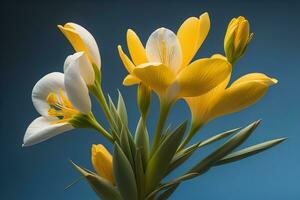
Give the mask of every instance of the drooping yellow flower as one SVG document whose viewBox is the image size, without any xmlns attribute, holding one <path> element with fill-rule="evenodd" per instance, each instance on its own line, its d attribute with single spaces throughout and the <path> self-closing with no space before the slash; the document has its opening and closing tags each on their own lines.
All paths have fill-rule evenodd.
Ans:
<svg viewBox="0 0 300 200">
<path fill-rule="evenodd" d="M 160 99 L 168 101 L 172 101 L 182 97 L 189 97 L 198 96 L 209 91 L 225 79 L 231 73 L 231 64 L 224 59 L 216 58 L 208 58 L 200 59 L 190 63 L 192 59 L 202 44 L 208 33 L 210 26 L 210 22 L 208 14 L 204 13 L 199 18 L 191 17 L 184 21 L 177 33 L 177 35 L 170 30 L 165 28 L 159 28 L 151 34 L 146 44 L 145 49 L 136 33 L 129 29 L 127 32 L 127 42 L 128 48 L 132 61 L 125 54 L 119 45 L 118 49 L 120 57 L 129 74 L 123 81 L 123 85 L 132 85 L 141 82 L 151 88 L 159 95 Z"/>
<path fill-rule="evenodd" d="M 233 18 L 230 22 L 227 29 L 224 40 L 224 48 L 226 56 L 229 61 L 229 62 L 234 63 L 243 55 L 253 35 L 253 33 L 250 34 L 250 26 L 248 20 L 241 16 L 237 17 L 239 18 Z"/>
<path fill-rule="evenodd" d="M 92 164 L 94 168 L 98 175 L 104 178 L 110 182 L 114 185 L 115 183 L 113 175 L 112 166 L 113 168 L 112 161 L 112 156 L 104 146 L 100 144 L 96 145 L 92 145 L 92 157 L 91 155 Z"/>
<path fill-rule="evenodd" d="M 185 98 L 188 105 L 192 114 L 192 124 L 195 126 L 200 126 L 204 124 L 217 117 L 239 111 L 257 102 L 261 98 L 262 98 L 267 91 L 269 87 L 277 83 L 277 80 L 269 77 L 264 74 L 260 73 L 252 73 L 245 75 L 240 78 L 227 87 L 230 80 L 230 77 L 229 77 L 216 87 L 212 90 L 207 93 L 197 97 Z"/>
</svg>

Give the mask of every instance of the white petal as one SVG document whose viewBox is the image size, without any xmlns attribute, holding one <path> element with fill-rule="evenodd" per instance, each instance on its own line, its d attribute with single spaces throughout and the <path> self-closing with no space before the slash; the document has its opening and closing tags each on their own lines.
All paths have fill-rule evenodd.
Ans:
<svg viewBox="0 0 300 200">
<path fill-rule="evenodd" d="M 94 84 L 95 76 L 94 70 L 92 65 L 89 61 L 88 57 L 87 56 L 84 52 L 79 52 L 77 53 L 76 53 L 67 57 L 64 64 L 64 70 L 65 72 L 68 68 L 70 66 L 77 62 L 79 66 L 80 74 L 88 86 Z"/>
<path fill-rule="evenodd" d="M 97 43 L 96 42 L 94 38 L 90 32 L 83 27 L 77 24 L 73 23 L 69 23 L 66 25 L 70 25 L 72 28 L 76 29 L 75 30 L 79 35 L 85 44 L 88 49 L 91 56 L 93 60 L 99 69 L 100 69 L 101 65 L 101 59 L 100 54 Z"/>
<path fill-rule="evenodd" d="M 58 94 L 61 89 L 65 94 L 64 78 L 64 74 L 59 72 L 54 72 L 46 75 L 37 82 L 32 91 L 32 101 L 34 106 L 39 113 L 43 116 L 48 116 L 48 113 L 49 105 L 46 100 L 47 100 L 47 97 L 51 91 L 52 92 Z"/>
<path fill-rule="evenodd" d="M 58 119 L 56 118 L 38 117 L 40 118 L 36 118 L 34 121 L 33 120 L 27 129 L 23 140 L 23 146 L 30 146 L 39 143 L 66 131 L 73 129 L 73 126 L 67 123 L 62 123 L 54 124 L 54 122 Z"/>
<path fill-rule="evenodd" d="M 182 54 L 180 44 L 178 39 L 175 33 L 174 34 L 171 30 L 164 28 L 159 28 L 151 34 L 147 42 L 146 47 L 146 52 L 149 62 L 159 62 L 164 64 L 169 67 L 176 72 L 180 68 L 182 61 Z"/>
<path fill-rule="evenodd" d="M 86 114 L 90 112 L 91 110 L 91 101 L 89 95 L 88 87 L 87 87 L 86 83 L 81 75 L 80 64 L 80 60 L 82 59 L 78 59 L 72 60 L 73 59 L 68 59 L 67 63 L 69 63 L 69 64 L 65 69 L 65 73 L 64 82 L 68 98 L 75 107 L 81 112 Z"/>
</svg>

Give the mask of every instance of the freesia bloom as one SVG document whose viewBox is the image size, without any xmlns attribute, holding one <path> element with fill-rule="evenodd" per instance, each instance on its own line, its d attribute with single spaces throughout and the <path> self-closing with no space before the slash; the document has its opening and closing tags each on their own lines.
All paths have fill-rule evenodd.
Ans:
<svg viewBox="0 0 300 200">
<path fill-rule="evenodd" d="M 200 126 L 204 124 L 217 117 L 239 111 L 253 104 L 263 97 L 266 92 L 270 86 L 276 84 L 277 80 L 269 77 L 264 74 L 260 73 L 251 73 L 243 76 L 234 82 L 228 87 L 228 84 L 230 80 L 230 76 L 219 85 L 212 90 L 207 93 L 197 97 L 185 98 L 185 99 L 188 104 L 192 114 L 192 123 L 196 126 Z"/>
<path fill-rule="evenodd" d="M 250 26 L 248 20 L 241 16 L 237 17 L 239 18 L 233 18 L 230 22 L 227 29 L 225 36 L 224 43 L 224 48 L 227 59 L 232 63 L 235 63 L 244 53 L 248 45 L 252 38 L 253 34 L 252 32 L 250 35 Z"/>
<path fill-rule="evenodd" d="M 78 52 L 82 52 L 82 51 L 86 53 L 91 63 L 96 65 L 100 71 L 101 65 L 101 61 L 100 54 L 97 43 L 91 33 L 83 27 L 77 24 L 73 23 L 66 23 L 64 26 L 58 25 L 58 27 L 66 37 L 69 41 L 77 53 Z"/>
<path fill-rule="evenodd" d="M 112 156 L 104 146 L 100 144 L 96 145 L 92 145 L 92 154 L 91 158 L 93 166 L 98 175 L 104 178 L 110 182 L 114 185 L 115 184 L 113 175 L 112 164 Z"/>
<path fill-rule="evenodd" d="M 127 35 L 127 44 L 132 60 L 127 57 L 120 46 L 118 46 L 119 54 L 129 74 L 124 80 L 123 85 L 133 85 L 141 82 L 151 88 L 159 95 L 160 99 L 169 102 L 182 97 L 189 97 L 198 96 L 209 91 L 225 79 L 231 73 L 231 64 L 224 59 L 216 58 L 208 58 L 200 59 L 190 63 L 192 59 L 202 44 L 208 33 L 210 26 L 209 14 L 205 13 L 198 18 L 194 17 L 188 18 L 181 26 L 176 34 L 170 30 L 165 28 L 159 28 L 150 35 L 145 48 L 136 34 L 132 30 L 128 30 Z"/>
<path fill-rule="evenodd" d="M 93 78 L 94 73 L 90 73 L 91 65 L 84 53 L 80 52 L 70 56 L 65 60 L 64 69 L 65 74 L 57 72 L 55 72 L 48 74 L 39 80 L 34 87 L 32 93 L 32 98 L 33 104 L 37 111 L 41 116 L 34 120 L 27 129 L 24 138 L 23 146 L 29 146 L 41 142 L 66 131 L 73 129 L 79 122 L 73 119 L 82 115 L 87 115 L 91 113 L 91 101 L 89 96 L 87 84 L 93 82 L 94 76 Z"/>
</svg>

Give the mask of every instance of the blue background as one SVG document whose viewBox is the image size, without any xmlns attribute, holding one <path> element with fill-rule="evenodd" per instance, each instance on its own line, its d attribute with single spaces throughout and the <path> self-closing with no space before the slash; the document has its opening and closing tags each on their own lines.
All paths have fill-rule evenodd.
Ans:
<svg viewBox="0 0 300 200">
<path fill-rule="evenodd" d="M 270 139 L 287 136 L 289 140 L 271 150 L 245 160 L 213 169 L 203 176 L 181 185 L 171 198 L 175 200 L 185 199 L 234 200 L 280 200 L 284 199 L 293 200 L 300 199 L 300 140 L 299 125 L 300 103 L 299 84 L 300 64 L 299 60 L 300 6 L 296 1 L 208 1 L 174 1 L 166 3 L 151 1 L 144 2 L 100 1 L 68 1 L 52 2 L 32 1 L 2 1 L 1 8 L 1 142 L 0 148 L 1 160 L 0 171 L 1 175 L 0 196 L 3 200 L 20 199 L 42 199 L 46 200 L 61 199 L 97 199 L 86 183 L 82 181 L 65 192 L 63 188 L 79 176 L 68 161 L 69 158 L 90 169 L 90 146 L 95 143 L 108 143 L 95 132 L 86 130 L 76 130 L 59 136 L 33 147 L 21 148 L 24 133 L 29 123 L 38 116 L 31 103 L 31 89 L 42 76 L 50 72 L 62 70 L 64 59 L 74 51 L 55 25 L 71 21 L 83 25 L 92 32 L 100 46 L 102 60 L 103 82 L 104 91 L 116 99 L 117 88 L 121 90 L 127 103 L 130 120 L 130 127 L 133 131 L 138 115 L 135 99 L 136 87 L 125 88 L 121 83 L 126 73 L 118 57 L 116 46 L 121 43 L 126 50 L 125 37 L 127 28 L 133 28 L 139 35 L 144 43 L 152 31 L 161 26 L 167 27 L 176 31 L 183 20 L 190 16 L 198 16 L 205 11 L 209 12 L 211 20 L 211 30 L 197 57 L 209 56 L 216 52 L 223 52 L 223 38 L 227 24 L 232 17 L 243 15 L 250 21 L 252 30 L 255 34 L 245 57 L 235 66 L 233 79 L 250 72 L 263 72 L 278 79 L 280 83 L 273 87 L 259 103 L 241 112 L 226 116 L 213 121 L 198 134 L 194 141 L 204 138 L 221 131 L 245 125 L 257 119 L 262 119 L 263 123 L 243 146 L 247 146 Z M 189 117 L 188 107 L 180 100 L 172 111 L 169 119 L 175 125 Z M 177 171 L 172 177 L 180 174 L 220 144 L 216 144 L 197 152 L 188 163 Z M 148 126 L 153 131 L 159 104 L 155 96 Z M 106 125 L 98 104 L 94 104 L 93 108 L 98 119 Z"/>
</svg>

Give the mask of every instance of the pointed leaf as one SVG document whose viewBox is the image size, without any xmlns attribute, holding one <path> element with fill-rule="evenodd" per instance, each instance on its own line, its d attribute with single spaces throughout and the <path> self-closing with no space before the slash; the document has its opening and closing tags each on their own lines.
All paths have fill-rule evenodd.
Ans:
<svg viewBox="0 0 300 200">
<path fill-rule="evenodd" d="M 176 154 L 172 160 L 166 175 L 168 174 L 175 169 L 185 162 L 194 152 L 198 149 L 214 142 L 222 139 L 234 133 L 239 130 L 240 130 L 240 128 L 236 128 L 222 133 L 220 133 L 210 138 L 192 145 L 176 153 Z"/>
<path fill-rule="evenodd" d="M 124 100 L 122 96 L 120 91 L 118 91 L 119 96 L 118 97 L 118 103 L 117 110 L 120 118 L 123 123 L 123 124 L 127 126 L 128 124 L 127 110 L 125 105 Z"/>
<path fill-rule="evenodd" d="M 125 131 L 125 127 L 123 127 L 121 132 L 120 141 L 120 146 L 122 149 L 127 158 L 131 164 L 131 166 L 134 166 L 134 162 L 132 153 L 131 148 L 129 143 L 129 139 L 126 129 Z"/>
<path fill-rule="evenodd" d="M 144 199 L 145 191 L 145 173 L 143 165 L 141 153 L 140 149 L 139 148 L 136 152 L 135 159 L 135 172 L 138 191 L 139 197 L 139 199 Z"/>
<path fill-rule="evenodd" d="M 170 133 L 161 145 L 160 143 L 160 145 L 149 161 L 148 164 L 146 171 L 146 192 L 148 193 L 152 191 L 159 183 L 164 177 L 165 174 L 173 157 L 176 152 L 177 149 L 180 144 L 187 126 L 187 122 L 183 122 L 171 135 Z"/>
<path fill-rule="evenodd" d="M 156 189 L 147 196 L 147 199 L 151 199 L 153 197 L 159 192 L 167 188 L 171 188 L 170 187 L 180 184 L 183 181 L 191 179 L 199 175 L 197 174 L 199 173 L 188 173 L 190 174 L 186 174 L 179 177 L 165 184 L 163 184 Z"/>
<path fill-rule="evenodd" d="M 146 128 L 142 118 L 140 118 L 140 119 L 137 126 L 135 134 L 135 140 L 136 148 L 141 150 L 141 156 L 143 163 L 143 168 L 146 169 L 147 164 L 149 156 L 149 137 L 148 132 Z"/>
<path fill-rule="evenodd" d="M 101 199 L 106 200 L 116 199 L 117 200 L 122 200 L 122 197 L 121 197 L 119 192 L 110 182 L 103 178 L 93 173 L 92 173 L 85 169 L 72 162 L 71 162 L 76 169 L 84 176 L 91 186 L 96 193 Z"/>
<path fill-rule="evenodd" d="M 260 121 L 257 121 L 239 131 L 238 133 L 231 138 L 217 149 L 193 167 L 188 173 L 196 172 L 200 175 L 211 168 L 217 161 L 225 156 L 244 142 L 251 134 L 256 128 L 258 125 Z"/>
<path fill-rule="evenodd" d="M 218 134 L 203 141 L 199 144 L 199 148 L 202 147 L 203 147 L 212 143 L 220 140 L 232 134 L 237 132 L 237 131 L 241 129 L 242 128 L 237 128 L 224 132 Z"/>
<path fill-rule="evenodd" d="M 280 139 L 276 139 L 265 142 L 255 145 L 248 147 L 238 151 L 232 153 L 226 156 L 217 162 L 215 165 L 221 165 L 233 162 L 238 161 L 240 160 L 256 154 L 275 146 L 286 140 L 288 138 L 278 138 Z"/>
<path fill-rule="evenodd" d="M 179 185 L 179 183 L 176 184 L 167 189 L 157 197 L 156 196 L 155 200 L 167 200 L 173 193 L 177 188 Z"/>
<path fill-rule="evenodd" d="M 130 163 L 121 148 L 116 142 L 114 146 L 113 163 L 113 167 L 114 177 L 117 185 L 123 198 L 127 200 L 137 200 L 138 198 L 136 182 L 134 173 Z"/>
</svg>

